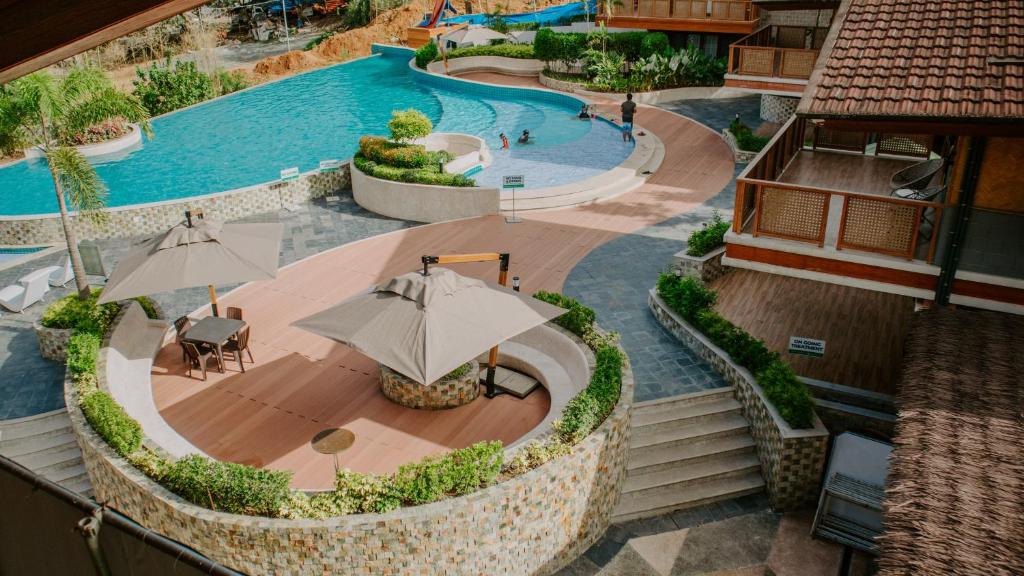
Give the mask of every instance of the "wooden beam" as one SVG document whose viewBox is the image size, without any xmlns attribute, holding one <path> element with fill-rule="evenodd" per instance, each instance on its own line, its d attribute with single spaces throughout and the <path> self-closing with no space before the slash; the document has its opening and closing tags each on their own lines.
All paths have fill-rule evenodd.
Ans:
<svg viewBox="0 0 1024 576">
<path fill-rule="evenodd" d="M 605 22 L 608 27 L 632 28 L 665 31 L 676 31 L 729 34 L 749 34 L 753 32 L 758 22 L 757 20 L 743 21 L 734 21 L 709 19 L 693 19 L 673 18 L 598 16 L 596 20 Z"/>
<path fill-rule="evenodd" d="M 1024 129 L 1024 118 L 993 119 L 989 121 L 970 119 L 958 120 L 954 118 L 919 118 L 877 117 L 875 118 L 822 118 L 825 127 L 839 130 L 892 133 L 985 136 L 1019 137 Z M 815 116 L 806 116 L 811 119 L 820 118 Z"/>
<path fill-rule="evenodd" d="M 202 0 L 14 0 L 0 3 L 0 83 L 4 83 L 45 67 L 97 46 L 206 3 Z"/>
</svg>

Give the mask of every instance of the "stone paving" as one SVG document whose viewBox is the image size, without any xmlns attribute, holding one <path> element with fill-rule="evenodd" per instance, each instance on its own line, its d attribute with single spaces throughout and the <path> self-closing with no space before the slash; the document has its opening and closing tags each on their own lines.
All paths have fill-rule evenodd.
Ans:
<svg viewBox="0 0 1024 576">
<path fill-rule="evenodd" d="M 758 94 L 736 98 L 719 99 L 683 100 L 661 104 L 661 108 L 672 111 L 702 123 L 719 133 L 727 127 L 737 114 L 744 123 L 755 130 L 763 122 L 760 118 L 760 104 L 761 98 Z"/>
</svg>

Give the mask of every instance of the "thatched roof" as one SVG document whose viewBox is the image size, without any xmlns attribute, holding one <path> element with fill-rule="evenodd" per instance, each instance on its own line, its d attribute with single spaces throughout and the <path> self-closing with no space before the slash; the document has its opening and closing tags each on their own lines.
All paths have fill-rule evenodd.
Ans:
<svg viewBox="0 0 1024 576">
<path fill-rule="evenodd" d="M 999 575 L 1024 574 L 1024 317 L 990 312 L 943 309 L 916 313 L 908 340 L 897 400 L 900 411 L 886 492 L 885 529 L 881 542 L 880 575 L 887 576 L 914 574 Z"/>
</svg>

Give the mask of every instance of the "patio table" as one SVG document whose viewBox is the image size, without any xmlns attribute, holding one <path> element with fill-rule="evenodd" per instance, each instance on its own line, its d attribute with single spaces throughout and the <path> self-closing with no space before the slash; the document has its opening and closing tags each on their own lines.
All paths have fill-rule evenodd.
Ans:
<svg viewBox="0 0 1024 576">
<path fill-rule="evenodd" d="M 188 342 L 206 344 L 216 349 L 220 373 L 225 373 L 222 347 L 229 339 L 237 334 L 246 325 L 245 321 L 220 317 L 210 316 L 202 319 L 183 333 L 182 340 Z"/>
</svg>

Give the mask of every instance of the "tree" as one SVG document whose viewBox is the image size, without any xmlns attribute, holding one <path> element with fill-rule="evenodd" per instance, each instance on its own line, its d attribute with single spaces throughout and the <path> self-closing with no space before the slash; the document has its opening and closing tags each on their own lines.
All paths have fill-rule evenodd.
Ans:
<svg viewBox="0 0 1024 576">
<path fill-rule="evenodd" d="M 423 138 L 430 134 L 433 127 L 431 121 L 421 112 L 415 109 L 410 109 L 402 111 L 393 111 L 391 120 L 388 123 L 388 127 L 391 133 L 392 139 L 396 142 L 411 142 L 419 138 Z"/>
<path fill-rule="evenodd" d="M 0 87 L 0 150 L 11 152 L 23 147 L 38 145 L 43 150 L 52 179 L 79 296 L 84 300 L 89 297 L 90 292 L 77 244 L 77 235 L 71 220 L 68 205 L 85 217 L 103 220 L 107 189 L 93 167 L 80 152 L 70 144 L 71 137 L 96 124 L 118 118 L 131 122 L 138 122 L 146 133 L 151 135 L 146 108 L 134 96 L 118 91 L 103 72 L 96 68 L 78 68 L 59 78 L 46 71 L 37 72 Z"/>
</svg>

